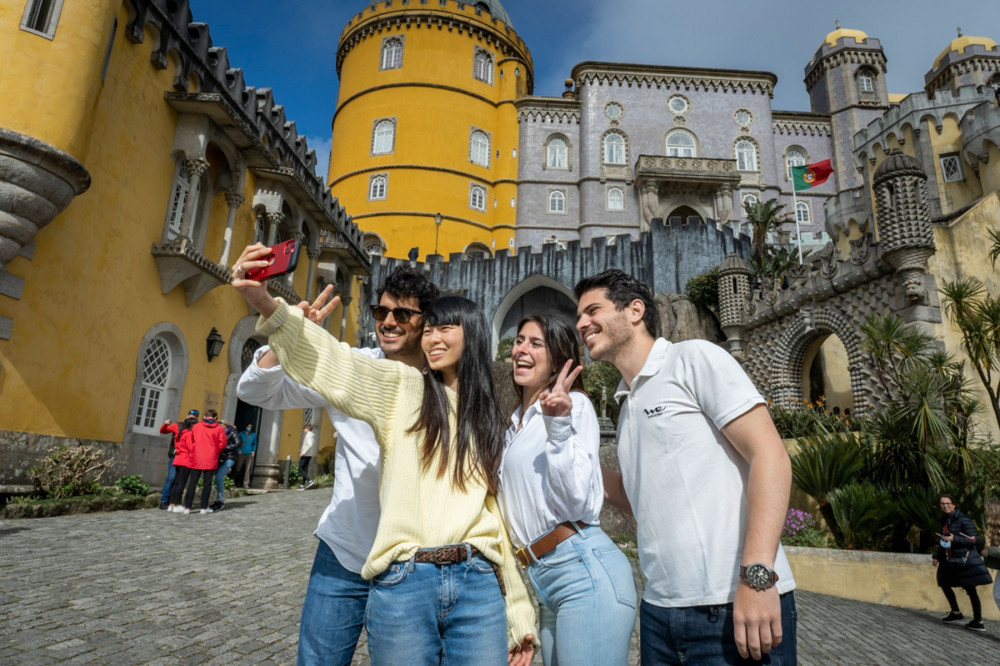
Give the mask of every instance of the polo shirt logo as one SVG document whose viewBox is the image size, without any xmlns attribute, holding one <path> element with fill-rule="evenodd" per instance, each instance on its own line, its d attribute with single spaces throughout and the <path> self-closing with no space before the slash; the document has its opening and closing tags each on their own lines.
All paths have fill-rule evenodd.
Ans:
<svg viewBox="0 0 1000 666">
<path fill-rule="evenodd" d="M 660 405 L 650 409 L 643 409 L 644 413 L 646 414 L 647 418 L 654 418 L 662 414 L 666 409 L 666 405 Z"/>
</svg>

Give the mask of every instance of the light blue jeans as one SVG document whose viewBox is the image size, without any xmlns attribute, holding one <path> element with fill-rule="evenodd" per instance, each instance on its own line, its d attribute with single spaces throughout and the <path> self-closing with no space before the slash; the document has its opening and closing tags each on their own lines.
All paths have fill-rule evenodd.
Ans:
<svg viewBox="0 0 1000 666">
<path fill-rule="evenodd" d="M 219 466 L 216 473 L 215 482 L 216 492 L 217 496 L 216 501 L 220 504 L 224 504 L 224 481 L 226 476 L 230 469 L 235 465 L 235 461 L 231 459 L 227 459 L 224 463 Z"/>
<path fill-rule="evenodd" d="M 319 539 L 301 615 L 297 662 L 299 666 L 350 666 L 363 625 L 366 605 L 369 594 L 370 583 L 359 575 L 344 568 L 326 543 Z"/>
<path fill-rule="evenodd" d="M 449 564 L 419 563 L 412 560 L 395 562 L 373 579 L 365 619 L 369 651 L 373 666 L 436 666 L 443 663 L 452 666 L 507 666 L 507 627 L 505 605 L 496 576 L 490 562 L 480 555 L 470 555 L 464 562 Z"/>
<path fill-rule="evenodd" d="M 591 526 L 570 537 L 528 567 L 528 576 L 540 600 L 540 636 L 542 657 L 546 666 L 618 666 L 627 663 L 630 641 L 636 618 L 637 595 L 631 566 L 627 558 L 599 526 Z"/>
</svg>

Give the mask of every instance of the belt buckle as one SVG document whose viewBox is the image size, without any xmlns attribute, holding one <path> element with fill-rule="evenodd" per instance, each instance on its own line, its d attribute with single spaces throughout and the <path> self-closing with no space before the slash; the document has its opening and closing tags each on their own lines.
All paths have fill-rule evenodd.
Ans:
<svg viewBox="0 0 1000 666">
<path fill-rule="evenodd" d="M 454 557 L 448 557 L 448 551 L 453 551 L 453 548 L 443 547 L 437 547 L 432 551 L 433 561 L 436 565 L 451 563 Z"/>
<path fill-rule="evenodd" d="M 532 560 L 528 554 L 528 547 L 524 547 L 516 550 L 515 553 L 515 557 L 522 569 L 526 569 Z"/>
</svg>

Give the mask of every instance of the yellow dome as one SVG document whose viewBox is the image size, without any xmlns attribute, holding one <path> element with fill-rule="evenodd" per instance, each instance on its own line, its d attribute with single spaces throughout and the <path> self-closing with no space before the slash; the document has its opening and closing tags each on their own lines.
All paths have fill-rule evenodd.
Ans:
<svg viewBox="0 0 1000 666">
<path fill-rule="evenodd" d="M 948 47 L 943 50 L 934 61 L 933 67 L 937 68 L 946 55 L 951 52 L 963 53 L 969 46 L 980 45 L 989 50 L 996 49 L 997 45 L 995 41 L 987 37 L 967 36 L 961 36 L 951 41 Z"/>
<path fill-rule="evenodd" d="M 839 39 L 853 37 L 857 43 L 861 43 L 868 39 L 868 35 L 864 31 L 849 29 L 838 28 L 826 35 L 825 43 L 831 46 L 836 46 Z"/>
</svg>

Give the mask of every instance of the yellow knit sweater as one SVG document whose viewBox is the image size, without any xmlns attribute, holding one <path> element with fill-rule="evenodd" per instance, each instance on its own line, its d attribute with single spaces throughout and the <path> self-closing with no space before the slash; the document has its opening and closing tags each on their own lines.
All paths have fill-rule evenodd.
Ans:
<svg viewBox="0 0 1000 666">
<path fill-rule="evenodd" d="M 278 308 L 269 318 L 258 321 L 257 332 L 269 336 L 269 343 L 290 378 L 319 392 L 339 411 L 370 424 L 381 448 L 380 519 L 375 541 L 361 574 L 367 580 L 387 569 L 392 562 L 410 559 L 417 549 L 467 542 L 479 550 L 488 560 L 500 566 L 505 588 L 509 647 L 518 646 L 526 635 L 535 634 L 535 613 L 517 566 L 495 498 L 489 494 L 483 481 L 468 480 L 464 494 L 451 485 L 453 459 L 444 475 L 438 476 L 436 462 L 427 469 L 421 464 L 419 447 L 424 434 L 406 432 L 418 418 L 423 398 L 423 378 L 421 372 L 405 364 L 383 359 L 372 359 L 351 352 L 349 345 L 335 341 L 325 330 L 305 319 L 301 310 L 278 299 Z M 451 437 L 457 432 L 455 417 L 458 396 L 446 389 L 452 408 L 449 412 Z"/>
</svg>

